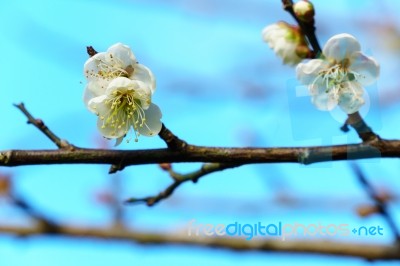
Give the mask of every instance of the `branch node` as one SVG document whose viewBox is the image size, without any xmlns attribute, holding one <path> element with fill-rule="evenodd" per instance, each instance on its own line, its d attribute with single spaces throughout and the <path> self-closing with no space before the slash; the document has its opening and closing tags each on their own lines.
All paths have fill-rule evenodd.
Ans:
<svg viewBox="0 0 400 266">
<path fill-rule="evenodd" d="M 350 130 L 349 126 L 348 125 L 346 121 L 341 128 L 340 126 L 340 130 L 345 133 L 349 132 Z"/>
<path fill-rule="evenodd" d="M 309 164 L 309 161 L 310 153 L 309 149 L 305 149 L 301 150 L 298 154 L 298 162 L 305 165 Z"/>
<path fill-rule="evenodd" d="M 283 8 L 285 11 L 290 11 L 288 10 L 293 9 L 293 1 L 291 0 L 282 0 Z"/>
<path fill-rule="evenodd" d="M 167 129 L 163 123 L 162 126 L 161 130 L 158 135 L 166 143 L 168 148 L 174 150 L 184 150 L 187 148 L 188 144 L 184 141 L 175 136 L 168 128 Z"/>
<path fill-rule="evenodd" d="M 0 163 L 1 161 L 3 165 L 7 165 L 9 163 L 12 153 L 12 151 L 8 151 L 4 152 L 1 152 L 0 155 Z"/>
<path fill-rule="evenodd" d="M 345 125 L 349 125 L 356 130 L 357 133 L 364 143 L 365 142 L 380 141 L 380 139 L 379 135 L 375 134 L 372 130 L 365 122 L 359 113 L 360 112 L 355 112 L 357 113 L 350 114 L 348 115 L 348 119 L 346 120 Z"/>
<path fill-rule="evenodd" d="M 118 171 L 122 171 L 125 167 L 125 165 L 121 164 L 115 164 L 111 165 L 108 173 L 111 174 L 117 173 Z"/>
</svg>

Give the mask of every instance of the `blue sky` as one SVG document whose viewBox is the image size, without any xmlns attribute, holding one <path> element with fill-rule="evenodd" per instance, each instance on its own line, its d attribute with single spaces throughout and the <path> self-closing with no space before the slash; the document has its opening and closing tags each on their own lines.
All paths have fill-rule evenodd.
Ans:
<svg viewBox="0 0 400 266">
<path fill-rule="evenodd" d="M 152 69 L 157 79 L 157 90 L 153 99 L 162 109 L 164 123 L 179 136 L 193 144 L 215 146 L 297 146 L 354 143 L 359 141 L 354 131 L 344 135 L 339 129 L 346 116 L 339 111 L 321 112 L 312 107 L 309 97 L 296 97 L 297 84 L 293 68 L 284 66 L 261 39 L 262 27 L 280 20 L 293 21 L 282 9 L 279 0 L 221 0 L 217 1 L 177 0 L 53 1 L 48 0 L 0 2 L 0 48 L 3 52 L 0 67 L 2 89 L 0 121 L 2 125 L 0 149 L 45 149 L 55 147 L 33 127 L 26 125 L 25 119 L 12 103 L 23 102 L 34 115 L 43 119 L 52 130 L 75 145 L 96 148 L 96 117 L 86 110 L 82 100 L 85 81 L 81 70 L 87 58 L 85 46 L 92 45 L 100 52 L 117 42 L 123 42 L 131 47 L 139 61 Z M 382 225 L 388 229 L 379 216 L 363 219 L 356 216 L 354 209 L 368 200 L 345 161 L 302 166 L 293 164 L 248 166 L 207 176 L 197 184 L 186 184 L 177 190 L 172 198 L 152 208 L 137 206 L 127 208 L 127 224 L 147 230 L 176 231 L 191 219 L 213 223 L 238 221 L 249 222 L 266 221 L 344 223 L 360 225 Z M 76 265 L 93 264 L 100 265 L 165 264 L 186 265 L 189 260 L 192 265 L 236 265 L 239 261 L 248 265 L 265 265 L 266 261 L 279 265 L 302 262 L 308 265 L 347 263 L 351 265 L 365 265 L 365 261 L 314 256 L 247 253 L 180 247 L 149 247 L 126 243 L 45 238 L 19 239 L 1 236 L 0 261 L 8 265 L 69 265 L 72 257 Z M 357 37 L 366 53 L 375 57 L 381 63 L 381 79 L 367 90 L 370 102 L 362 111 L 368 123 L 384 138 L 398 138 L 400 130 L 396 123 L 400 109 L 398 102 L 399 66 L 398 58 L 400 38 L 397 31 L 398 17 L 394 11 L 399 4 L 393 1 L 335 1 L 335 5 L 315 0 L 317 31 L 322 46 L 331 35 L 347 32 Z M 0 169 L 4 172 L 13 174 L 17 190 L 24 195 L 38 208 L 55 220 L 84 225 L 106 225 L 110 222 L 108 210 L 94 199 L 97 192 L 106 189 L 110 182 L 106 166 L 70 166 L 38 166 Z M 124 185 L 121 197 L 153 195 L 169 184 L 169 178 L 156 166 L 128 167 L 121 175 Z M 396 178 L 400 169 L 397 159 L 372 159 L 358 162 L 374 185 L 397 192 L 400 185 Z M 19 223 L 25 219 L 22 215 L 0 200 L 0 222 Z M 138 143 L 122 144 L 122 149 L 136 149 L 164 147 L 162 140 L 142 137 Z M 280 194 L 307 203 L 294 207 L 275 203 Z M 380 238 L 358 240 L 374 243 L 392 241 L 389 233 Z M 195 169 L 199 164 L 184 164 L 174 166 L 182 172 Z M 390 208 L 399 221 L 399 207 L 397 203 Z"/>
</svg>

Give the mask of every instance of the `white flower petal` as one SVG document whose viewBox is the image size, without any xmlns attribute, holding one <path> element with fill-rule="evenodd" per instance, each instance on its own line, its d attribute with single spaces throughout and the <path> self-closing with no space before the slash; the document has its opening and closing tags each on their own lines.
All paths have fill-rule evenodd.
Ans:
<svg viewBox="0 0 400 266">
<path fill-rule="evenodd" d="M 84 91 L 83 100 L 86 107 L 89 108 L 88 103 L 91 99 L 96 97 L 92 91 L 87 88 L 88 87 L 87 85 Z"/>
<path fill-rule="evenodd" d="M 86 95 L 90 95 L 89 92 L 94 96 L 92 97 L 95 97 L 105 94 L 107 88 L 109 83 L 109 81 L 98 79 L 100 80 L 88 82 L 85 88 L 85 93 Z M 87 90 L 88 92 L 86 92 Z"/>
<path fill-rule="evenodd" d="M 117 138 L 124 137 L 127 132 L 127 128 L 122 127 L 120 128 L 111 127 L 110 125 L 105 125 L 103 120 L 99 117 L 97 121 L 97 127 L 101 134 L 105 137 L 111 139 Z"/>
<path fill-rule="evenodd" d="M 92 99 L 89 103 L 90 107 L 95 111 L 98 116 L 97 125 L 98 129 L 103 136 L 110 139 L 122 137 L 129 131 L 130 124 L 126 124 L 120 127 L 113 126 L 110 120 L 116 119 L 118 117 L 110 117 L 111 110 L 109 104 L 106 104 L 106 100 L 109 98 L 105 95 L 103 95 Z"/>
<path fill-rule="evenodd" d="M 125 68 L 129 66 L 134 66 L 136 63 L 136 58 L 129 46 L 125 45 L 121 43 L 116 43 L 107 50 L 107 53 L 112 55 L 112 58 L 108 55 L 106 58 L 107 62 L 114 63 L 118 62 L 122 64 L 118 67 Z"/>
<path fill-rule="evenodd" d="M 378 63 L 375 59 L 372 58 L 367 56 L 360 52 L 354 52 L 349 60 L 351 61 L 350 70 L 353 72 L 360 74 L 361 75 L 356 77 L 357 81 L 361 83 L 362 85 L 366 86 L 370 85 L 376 81 L 379 76 L 380 72 L 380 67 Z"/>
<path fill-rule="evenodd" d="M 290 65 L 295 65 L 299 63 L 303 58 L 297 54 L 297 48 L 300 47 L 307 47 L 304 38 L 300 33 L 297 27 L 290 25 L 285 22 L 279 22 L 272 25 L 265 27 L 262 32 L 262 37 L 265 42 L 268 43 L 269 47 L 272 48 L 277 55 L 282 58 L 284 63 Z"/>
<path fill-rule="evenodd" d="M 307 85 L 311 84 L 315 82 L 315 80 L 320 73 L 322 71 L 328 68 L 329 66 L 328 62 L 324 60 L 320 59 L 314 59 L 304 63 L 300 63 L 296 68 L 296 74 L 297 78 L 303 85 Z"/>
<path fill-rule="evenodd" d="M 116 141 L 115 146 L 114 144 L 115 147 L 120 145 L 122 142 L 124 138 L 124 136 L 117 138 Z"/>
<path fill-rule="evenodd" d="M 117 77 L 110 82 L 105 92 L 107 95 L 111 95 L 115 92 L 113 91 L 118 91 L 123 92 L 128 90 L 129 89 L 133 89 L 135 86 L 135 81 L 132 80 L 128 78 L 122 77 Z"/>
<path fill-rule="evenodd" d="M 351 114 L 357 112 L 365 102 L 362 96 L 364 91 L 363 87 L 357 82 L 346 82 L 342 84 L 342 86 L 338 104 L 341 108 L 343 110 L 348 114 Z"/>
<path fill-rule="evenodd" d="M 84 67 L 84 74 L 86 78 L 89 82 L 92 81 L 96 81 L 99 79 L 99 75 L 98 74 L 100 70 L 99 67 L 98 68 L 100 62 L 104 62 L 105 61 L 106 53 L 102 52 L 101 53 L 97 53 L 97 54 L 91 57 L 85 62 Z"/>
<path fill-rule="evenodd" d="M 312 103 L 320 110 L 328 111 L 333 109 L 337 106 L 338 102 L 338 98 L 337 98 L 336 94 L 331 93 L 323 91 L 321 93 L 315 94 L 312 97 Z"/>
<path fill-rule="evenodd" d="M 262 32 L 262 37 L 264 41 L 264 42 L 268 43 L 271 48 L 272 48 L 275 46 L 275 42 L 280 39 L 284 38 L 285 32 L 285 30 L 277 24 L 273 24 L 265 27 Z"/>
<path fill-rule="evenodd" d="M 344 33 L 340 34 L 334 36 L 328 40 L 323 49 L 323 53 L 328 60 L 334 60 L 337 62 L 341 62 L 343 59 L 348 58 L 354 53 L 360 51 L 361 47 L 359 43 L 356 38 L 349 34 Z"/>
<path fill-rule="evenodd" d="M 140 64 L 136 64 L 134 67 L 134 69 L 132 75 L 128 78 L 132 79 L 139 80 L 147 84 L 148 84 L 152 94 L 155 92 L 156 87 L 156 83 L 155 78 L 151 70 L 145 66 Z"/>
<path fill-rule="evenodd" d="M 140 104 L 143 109 L 147 109 L 149 106 L 151 102 L 151 91 L 149 86 L 143 82 L 138 80 L 132 80 L 128 78 L 123 77 L 119 77 L 111 81 L 106 91 L 106 95 L 111 95 L 115 92 L 113 91 L 125 92 L 129 90 L 131 90 L 133 94 L 133 98 L 140 101 Z"/>
<path fill-rule="evenodd" d="M 145 125 L 142 126 L 144 127 L 139 127 L 138 130 L 141 135 L 149 136 L 153 136 L 158 134 L 161 130 L 162 124 L 160 120 L 162 118 L 162 114 L 158 106 L 152 103 L 149 108 L 145 110 L 145 114 L 146 120 Z"/>
<path fill-rule="evenodd" d="M 107 98 L 107 96 L 105 95 L 100 95 L 102 96 L 95 97 L 90 99 L 87 104 L 87 108 L 92 112 L 98 114 L 101 112 L 103 113 L 107 111 L 106 110 L 105 107 L 103 103 Z M 99 107 L 100 107 L 100 111 L 99 111 Z"/>
</svg>

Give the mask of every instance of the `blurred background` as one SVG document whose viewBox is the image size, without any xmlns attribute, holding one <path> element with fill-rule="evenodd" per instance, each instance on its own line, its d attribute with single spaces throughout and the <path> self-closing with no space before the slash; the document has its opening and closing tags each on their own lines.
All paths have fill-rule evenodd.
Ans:
<svg viewBox="0 0 400 266">
<path fill-rule="evenodd" d="M 282 9 L 280 0 L 57 0 L 17 1 L 0 1 L 0 32 L 1 136 L 0 149 L 51 149 L 55 146 L 32 126 L 27 125 L 25 117 L 11 104 L 23 102 L 33 115 L 42 119 L 57 134 L 77 146 L 93 148 L 114 146 L 101 137 L 96 128 L 96 117 L 86 110 L 82 100 L 85 83 L 83 64 L 87 59 L 86 46 L 91 45 L 98 51 L 104 51 L 117 41 L 131 46 L 139 62 L 149 67 L 157 78 L 157 90 L 152 100 L 162 109 L 164 123 L 177 135 L 192 144 L 213 146 L 258 147 L 323 145 L 359 143 L 358 136 L 352 131 L 346 134 L 339 129 L 347 117 L 340 111 L 324 112 L 316 110 L 297 83 L 294 69 L 282 63 L 262 40 L 261 31 L 267 25 L 282 20 L 293 23 L 292 18 Z M 192 218 L 201 223 L 294 223 L 350 224 L 356 226 L 379 225 L 384 228 L 384 236 L 348 237 L 337 240 L 376 244 L 393 242 L 393 236 L 384 220 L 378 215 L 360 217 L 360 208 L 371 202 L 352 172 L 348 162 L 330 162 L 304 166 L 293 164 L 250 165 L 204 177 L 196 184 L 188 183 L 178 188 L 172 197 L 151 208 L 139 205 L 122 207 L 124 225 L 144 232 L 181 233 Z M 168 174 L 155 165 L 129 167 L 115 176 L 107 175 L 109 166 L 83 165 L 53 165 L 10 168 L 0 168 L 1 179 L 38 210 L 54 221 L 71 225 L 105 227 L 112 223 L 112 199 L 116 192 L 119 202 L 127 198 L 155 195 L 171 183 Z M 39 236 L 25 239 L 0 233 L 0 265 L 20 265 L 153 265 L 236 265 L 241 262 L 250 265 L 287 265 L 291 263 L 310 265 L 330 264 L 367 265 L 365 260 L 322 256 L 250 252 L 239 253 L 225 250 L 177 246 L 145 246 L 126 242 Z M 361 111 L 367 123 L 383 138 L 400 139 L 400 128 L 397 123 L 400 110 L 399 69 L 400 33 L 398 12 L 400 5 L 398 1 L 348 0 L 327 1 L 314 0 L 318 36 L 322 46 L 333 35 L 346 32 L 355 36 L 360 42 L 365 53 L 377 59 L 381 65 L 381 76 L 377 84 L 366 88 L 367 103 Z M 371 159 L 357 162 L 376 189 L 391 196 L 390 211 L 400 226 L 400 211 L 398 199 L 400 164 L 398 159 Z M 5 197 L 0 197 L 0 224 L 29 226 L 32 220 Z M 123 143 L 119 149 L 146 149 L 166 146 L 159 138 L 142 138 L 136 143 Z M 184 173 L 197 169 L 201 164 L 174 164 L 174 170 Z M 375 265 L 392 265 L 380 262 Z"/>
</svg>

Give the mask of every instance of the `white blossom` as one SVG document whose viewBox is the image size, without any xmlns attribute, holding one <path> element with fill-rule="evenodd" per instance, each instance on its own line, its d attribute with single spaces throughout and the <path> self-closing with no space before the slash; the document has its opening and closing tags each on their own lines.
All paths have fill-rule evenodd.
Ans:
<svg viewBox="0 0 400 266">
<path fill-rule="evenodd" d="M 100 132 L 104 137 L 112 139 L 117 139 L 116 145 L 119 145 L 124 138 L 128 135 L 128 141 L 133 137 L 137 142 L 139 135 L 153 136 L 159 133 L 162 125 L 161 120 L 161 112 L 157 105 L 152 103 L 151 99 L 156 87 L 154 76 L 150 70 L 143 65 L 137 63 L 135 56 L 129 47 L 121 43 L 117 43 L 109 48 L 106 52 L 101 52 L 96 54 L 87 60 L 84 66 L 84 73 L 88 82 L 85 89 L 84 96 L 84 102 L 88 109 L 98 116 L 98 120 L 97 125 Z"/>
<path fill-rule="evenodd" d="M 110 82 L 104 94 L 93 98 L 89 100 L 88 105 L 89 109 L 98 115 L 98 121 L 97 123 L 98 129 L 105 138 L 117 139 L 117 145 L 121 142 L 125 135 L 131 132 L 135 135 L 135 142 L 139 135 L 152 136 L 158 134 L 161 129 L 161 112 L 157 105 L 151 103 L 151 98 L 152 92 L 148 84 L 138 80 L 134 80 L 124 77 L 117 77 Z"/>
<path fill-rule="evenodd" d="M 84 95 L 84 102 L 87 103 L 92 98 L 98 96 L 103 95 L 109 84 L 112 80 L 118 77 L 124 77 L 133 80 L 138 80 L 147 84 L 153 93 L 156 87 L 154 75 L 148 68 L 143 65 L 137 63 L 135 56 L 129 47 L 121 43 L 116 43 L 107 50 L 107 52 L 100 52 L 89 58 L 84 65 L 84 74 L 88 82 Z"/>
<path fill-rule="evenodd" d="M 272 48 L 277 55 L 283 59 L 284 64 L 295 65 L 299 63 L 306 56 L 309 51 L 303 36 L 298 28 L 281 21 L 277 23 L 270 25 L 264 28 L 262 32 L 262 36 L 264 41 L 269 44 L 270 48 Z"/>
<path fill-rule="evenodd" d="M 364 91 L 363 86 L 368 86 L 375 82 L 379 75 L 380 69 L 379 65 L 374 59 L 363 54 L 359 42 L 351 35 L 345 33 L 334 36 L 328 40 L 323 49 L 323 56 L 319 59 L 312 59 L 305 63 L 300 63 L 297 67 L 297 77 L 302 84 L 307 85 L 312 98 L 313 103 L 319 110 L 331 110 L 338 105 L 347 113 L 350 114 L 357 112 L 364 103 L 363 95 Z"/>
</svg>

